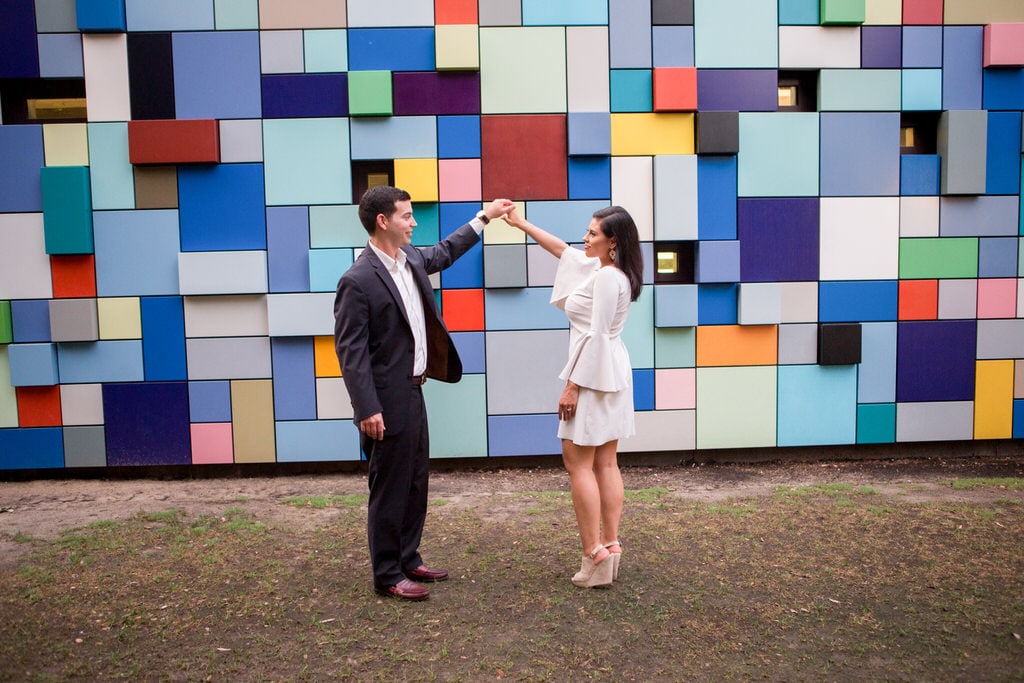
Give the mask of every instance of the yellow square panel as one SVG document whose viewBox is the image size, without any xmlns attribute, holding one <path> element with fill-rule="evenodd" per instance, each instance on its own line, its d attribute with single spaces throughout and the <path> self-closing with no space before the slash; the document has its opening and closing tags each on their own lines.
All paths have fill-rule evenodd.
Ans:
<svg viewBox="0 0 1024 683">
<path fill-rule="evenodd" d="M 140 302 L 139 297 L 120 297 L 116 298 L 98 298 L 97 303 L 97 308 L 99 328 L 99 338 L 103 340 L 124 339 L 142 339 L 142 332 Z"/>
<path fill-rule="evenodd" d="M 437 70 L 478 70 L 480 66 L 479 45 L 479 29 L 477 25 L 453 25 L 435 25 L 435 62 Z"/>
<path fill-rule="evenodd" d="M 976 364 L 976 385 L 974 407 L 974 439 L 1007 439 L 1012 437 L 1013 425 L 1014 360 L 979 360 Z"/>
<path fill-rule="evenodd" d="M 611 147 L 613 156 L 638 156 L 672 154 L 694 154 L 694 113 L 612 113 L 611 118 Z"/>
<path fill-rule="evenodd" d="M 502 219 L 498 218 L 490 221 L 483 232 L 483 242 L 486 244 L 522 244 L 526 242 L 525 233 L 517 228 L 511 226 Z M 525 215 L 525 202 L 515 202 L 517 211 L 521 215 Z"/>
<path fill-rule="evenodd" d="M 63 124 L 43 124 L 43 133 L 45 162 L 46 166 L 89 166 L 87 123 L 65 123 Z"/>
<path fill-rule="evenodd" d="M 902 22 L 902 6 L 903 0 L 865 0 L 865 25 L 900 25 Z"/>
<path fill-rule="evenodd" d="M 394 167 L 395 186 L 404 189 L 411 195 L 414 202 L 435 202 L 439 201 L 437 160 L 432 158 L 424 159 L 395 159 Z"/>
<path fill-rule="evenodd" d="M 330 336 L 316 336 L 314 339 L 314 350 L 315 372 L 315 377 L 341 377 L 341 372 L 340 367 L 334 343 L 334 338 Z"/>
</svg>

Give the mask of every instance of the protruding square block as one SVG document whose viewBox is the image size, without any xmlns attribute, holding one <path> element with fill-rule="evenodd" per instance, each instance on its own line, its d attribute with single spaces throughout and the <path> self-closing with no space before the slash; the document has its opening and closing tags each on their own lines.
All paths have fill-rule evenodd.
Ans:
<svg viewBox="0 0 1024 683">
<path fill-rule="evenodd" d="M 389 116 L 393 114 L 392 82 L 391 71 L 376 71 L 349 71 L 348 76 L 348 93 L 349 115 L 354 116 Z"/>
<path fill-rule="evenodd" d="M 52 343 L 32 343 L 30 344 L 13 344 L 8 347 L 8 358 L 10 366 L 10 379 L 11 385 L 16 387 L 29 386 L 55 386 L 59 380 L 57 353 L 57 346 Z"/>
<path fill-rule="evenodd" d="M 75 7 L 78 29 L 83 32 L 126 32 L 125 0 L 75 0 Z"/>
<path fill-rule="evenodd" d="M 656 25 L 694 25 L 694 0 L 651 0 L 651 24 Z"/>
<path fill-rule="evenodd" d="M 983 39 L 983 67 L 1019 67 L 1024 66 L 1024 22 L 1020 23 L 996 23 L 985 25 Z"/>
<path fill-rule="evenodd" d="M 479 45 L 479 28 L 475 24 L 444 24 L 435 26 L 435 62 L 437 70 L 478 70 L 480 66 Z"/>
<path fill-rule="evenodd" d="M 706 240 L 698 243 L 696 251 L 696 259 L 695 278 L 698 283 L 732 283 L 739 282 L 741 261 L 740 241 L 735 240 L 710 241 Z"/>
<path fill-rule="evenodd" d="M 697 112 L 696 119 L 696 151 L 698 155 L 710 155 L 714 154 L 725 155 L 737 154 L 739 150 L 739 112 L 713 111 Z"/>
<path fill-rule="evenodd" d="M 189 120 L 137 120 L 128 122 L 129 161 L 133 164 L 157 164 L 170 165 L 200 163 L 220 163 L 219 127 L 216 119 L 191 119 Z"/>
<path fill-rule="evenodd" d="M 0 344 L 10 344 L 13 340 L 13 329 L 12 322 L 11 305 L 10 301 L 0 301 Z"/>
<path fill-rule="evenodd" d="M 97 302 L 95 298 L 77 298 L 73 299 L 57 299 L 49 301 L 49 309 L 51 336 L 53 342 L 74 342 L 97 341 L 99 337 Z"/>
<path fill-rule="evenodd" d="M 823 365 L 842 365 L 855 364 L 861 362 L 861 323 L 828 323 L 819 325 L 819 335 L 818 364 Z"/>
<path fill-rule="evenodd" d="M 607 156 L 611 154 L 611 118 L 608 112 L 570 112 L 567 119 L 568 127 L 568 152 L 570 156 L 599 155 Z"/>
<path fill-rule="evenodd" d="M 43 219 L 46 254 L 88 254 L 94 252 L 90 169 L 83 166 L 66 166 L 62 167 L 45 167 L 40 169 L 43 211 Z"/>
<path fill-rule="evenodd" d="M 820 0 L 819 11 L 819 20 L 821 25 L 850 24 L 863 24 L 865 20 L 865 0 Z"/>
<path fill-rule="evenodd" d="M 986 194 L 987 136 L 988 112 L 981 110 L 955 110 L 942 112 L 939 119 L 937 143 L 938 152 L 942 159 L 941 168 L 941 194 L 954 194 L 977 195 Z"/>
<path fill-rule="evenodd" d="M 653 108 L 655 112 L 672 111 L 693 111 L 697 109 L 697 69 L 690 67 L 665 67 L 653 69 Z"/>
</svg>

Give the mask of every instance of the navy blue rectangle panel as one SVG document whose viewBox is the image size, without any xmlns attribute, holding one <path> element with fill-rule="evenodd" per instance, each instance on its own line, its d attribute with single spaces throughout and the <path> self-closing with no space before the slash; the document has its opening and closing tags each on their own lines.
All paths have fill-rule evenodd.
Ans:
<svg viewBox="0 0 1024 683">
<path fill-rule="evenodd" d="M 106 430 L 107 466 L 142 465 L 178 465 L 191 463 L 188 387 L 187 382 L 149 382 L 145 383 L 113 383 L 103 385 L 103 405 Z"/>
<path fill-rule="evenodd" d="M 262 112 L 264 118 L 344 117 L 348 115 L 348 97 L 347 74 L 341 73 L 331 74 L 275 74 L 262 76 Z"/>
<path fill-rule="evenodd" d="M 3 0 L 0 4 L 0 78 L 40 78 L 34 0 Z"/>
<path fill-rule="evenodd" d="M 738 202 L 737 226 L 741 249 L 741 282 L 799 281 L 815 281 L 819 275 L 819 199 L 815 197 L 803 198 L 740 198 Z"/>
<path fill-rule="evenodd" d="M 175 119 L 175 111 L 172 42 L 170 33 L 149 33 L 133 32 L 127 34 L 127 47 L 130 101 L 132 120 L 150 120 Z"/>
<path fill-rule="evenodd" d="M 899 322 L 897 332 L 897 378 L 896 393 L 898 402 L 945 401 L 973 401 L 975 397 L 975 385 L 977 320 L 943 320 L 939 321 L 917 321 Z"/>
<path fill-rule="evenodd" d="M 698 111 L 778 111 L 778 72 L 774 69 L 699 69 L 697 78 L 698 104 Z"/>
</svg>

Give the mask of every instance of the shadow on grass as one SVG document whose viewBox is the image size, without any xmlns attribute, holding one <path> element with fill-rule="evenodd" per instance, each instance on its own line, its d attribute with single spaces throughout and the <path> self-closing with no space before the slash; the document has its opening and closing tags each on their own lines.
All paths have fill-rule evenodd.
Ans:
<svg viewBox="0 0 1024 683">
<path fill-rule="evenodd" d="M 832 485 L 777 489 L 776 495 L 708 504 L 682 501 L 663 489 L 629 491 L 623 522 L 625 552 L 619 581 L 609 590 L 579 590 L 568 581 L 580 561 L 570 498 L 563 490 L 516 494 L 522 515 L 490 515 L 487 506 L 506 504 L 498 498 L 471 508 L 431 505 L 423 548 L 429 562 L 446 565 L 453 578 L 433 586 L 430 601 L 404 604 L 372 593 L 365 541 L 365 499 L 295 497 L 279 504 L 333 510 L 330 522 L 308 533 L 269 523 L 264 504 L 237 500 L 220 515 L 189 518 L 180 510 L 151 511 L 123 522 L 102 522 L 69 531 L 53 542 L 33 541 L 33 554 L 0 575 L 0 678 L 7 680 L 117 679 L 198 680 L 563 681 L 568 680 L 1021 680 L 1024 676 L 1024 590 L 1024 507 L 1019 496 L 992 504 L 906 503 L 861 486 Z"/>
</svg>

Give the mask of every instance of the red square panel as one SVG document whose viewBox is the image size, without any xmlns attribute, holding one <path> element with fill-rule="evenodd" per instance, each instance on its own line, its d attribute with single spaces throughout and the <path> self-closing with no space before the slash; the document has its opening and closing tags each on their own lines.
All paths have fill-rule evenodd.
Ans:
<svg viewBox="0 0 1024 683">
<path fill-rule="evenodd" d="M 20 427 L 46 427 L 61 426 L 62 418 L 59 386 L 25 386 L 16 388 L 16 397 L 18 409 L 19 423 Z"/>
<path fill-rule="evenodd" d="M 439 25 L 452 24 L 478 24 L 478 7 L 477 0 L 435 0 L 435 24 Z"/>
<path fill-rule="evenodd" d="M 653 69 L 653 111 L 695 111 L 697 107 L 697 69 L 689 67 L 669 67 Z"/>
<path fill-rule="evenodd" d="M 903 280 L 899 282 L 898 299 L 898 320 L 937 320 L 938 308 L 938 280 Z"/>
<path fill-rule="evenodd" d="M 50 257 L 51 265 L 51 274 L 54 298 L 69 298 L 96 297 L 95 255 L 88 255 L 54 255 Z"/>
<path fill-rule="evenodd" d="M 495 115 L 481 117 L 482 174 L 483 195 L 485 200 L 503 197 L 519 200 L 554 200 L 567 199 L 567 139 L 565 115 Z"/>
<path fill-rule="evenodd" d="M 159 164 L 164 165 L 198 163 L 218 163 L 220 159 L 218 122 L 214 119 L 184 119 L 180 120 L 136 120 L 128 122 L 129 159 L 132 164 Z"/>
<path fill-rule="evenodd" d="M 902 20 L 904 25 L 941 25 L 943 22 L 943 0 L 903 0 L 902 11 Z"/>
<path fill-rule="evenodd" d="M 450 331 L 482 331 L 485 325 L 484 306 L 484 295 L 482 289 L 454 289 L 441 291 L 443 317 L 446 325 Z"/>
</svg>

